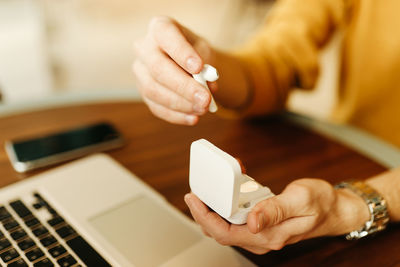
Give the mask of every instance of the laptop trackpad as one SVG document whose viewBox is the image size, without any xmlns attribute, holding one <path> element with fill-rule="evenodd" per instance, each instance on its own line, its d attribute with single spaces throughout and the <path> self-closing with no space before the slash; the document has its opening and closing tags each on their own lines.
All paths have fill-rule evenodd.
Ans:
<svg viewBox="0 0 400 267">
<path fill-rule="evenodd" d="M 165 262 L 200 240 L 202 236 L 176 217 L 170 212 L 155 201 L 145 196 L 140 196 L 98 215 L 90 219 L 90 222 L 94 227 L 98 231 L 132 263 L 136 266 L 156 266 Z"/>
</svg>

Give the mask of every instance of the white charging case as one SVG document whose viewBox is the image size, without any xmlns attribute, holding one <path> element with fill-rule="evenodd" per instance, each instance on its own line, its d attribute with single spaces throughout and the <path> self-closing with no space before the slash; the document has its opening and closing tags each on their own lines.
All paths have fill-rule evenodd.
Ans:
<svg viewBox="0 0 400 267">
<path fill-rule="evenodd" d="M 257 203 L 274 195 L 269 188 L 261 185 L 249 176 L 242 174 L 240 165 L 237 160 L 211 143 L 204 139 L 200 139 L 191 143 L 190 159 L 189 184 L 192 192 L 196 195 L 208 206 L 222 217 L 234 224 L 246 224 L 248 214 Z"/>
</svg>

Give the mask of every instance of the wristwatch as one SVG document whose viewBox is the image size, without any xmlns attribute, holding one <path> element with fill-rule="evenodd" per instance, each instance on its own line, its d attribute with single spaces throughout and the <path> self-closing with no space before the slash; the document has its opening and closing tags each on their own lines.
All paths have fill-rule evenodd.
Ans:
<svg viewBox="0 0 400 267">
<path fill-rule="evenodd" d="M 368 235 L 381 231 L 385 229 L 389 221 L 389 215 L 387 209 L 387 205 L 385 199 L 375 190 L 371 187 L 365 183 L 360 181 L 356 181 L 354 182 L 342 182 L 336 185 L 335 184 L 335 189 L 346 188 L 352 191 L 361 197 L 366 203 L 368 207 L 370 214 L 370 218 L 361 229 L 353 231 L 347 234 L 346 237 L 347 240 L 354 240 L 359 239 Z"/>
</svg>

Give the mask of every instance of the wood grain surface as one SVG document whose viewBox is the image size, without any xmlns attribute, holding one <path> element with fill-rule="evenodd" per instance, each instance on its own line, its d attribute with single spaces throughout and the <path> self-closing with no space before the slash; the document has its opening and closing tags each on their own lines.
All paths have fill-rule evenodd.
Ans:
<svg viewBox="0 0 400 267">
<path fill-rule="evenodd" d="M 83 105 L 56 108 L 0 118 L 0 186 L 5 186 L 43 171 L 44 169 L 26 174 L 18 174 L 13 171 L 5 152 L 3 144 L 5 140 L 41 135 L 100 121 L 112 122 L 122 133 L 126 140 L 126 146 L 107 153 L 166 197 L 168 201 L 190 217 L 189 212 L 183 200 L 184 194 L 188 192 L 189 150 L 191 142 L 200 138 L 205 138 L 230 154 L 241 159 L 245 166 L 249 175 L 261 183 L 269 186 L 274 193 L 280 193 L 288 183 L 295 179 L 306 177 L 322 178 L 332 183 L 350 179 L 363 179 L 382 172 L 385 168 L 345 146 L 289 122 L 282 116 L 277 116 L 247 120 L 226 120 L 213 115 L 202 117 L 199 124 L 193 127 L 173 125 L 154 117 L 142 103 L 121 102 Z M 307 240 L 264 255 L 258 256 L 239 250 L 260 266 L 330 266 L 334 265 L 347 266 L 392 266 L 400 263 L 400 228 L 393 224 L 387 231 L 376 236 L 353 242 L 346 241 L 341 237 L 330 237 Z"/>
</svg>

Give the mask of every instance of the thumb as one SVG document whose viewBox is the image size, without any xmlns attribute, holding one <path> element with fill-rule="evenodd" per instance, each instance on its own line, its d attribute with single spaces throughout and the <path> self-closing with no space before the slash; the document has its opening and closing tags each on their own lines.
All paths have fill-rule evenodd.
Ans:
<svg viewBox="0 0 400 267">
<path fill-rule="evenodd" d="M 193 46 L 193 48 L 204 61 L 205 62 L 210 64 L 214 64 L 214 57 L 215 52 L 213 48 L 207 40 L 201 37 L 194 33 L 183 25 L 178 25 L 179 28 L 182 33 L 185 37 L 188 42 Z"/>
<path fill-rule="evenodd" d="M 262 231 L 264 228 L 273 226 L 278 224 L 294 216 L 295 216 L 295 211 L 290 204 L 288 200 L 282 195 L 278 195 L 267 199 L 260 202 L 253 208 L 248 217 L 247 221 L 248 227 L 251 232 L 255 234 Z"/>
</svg>

